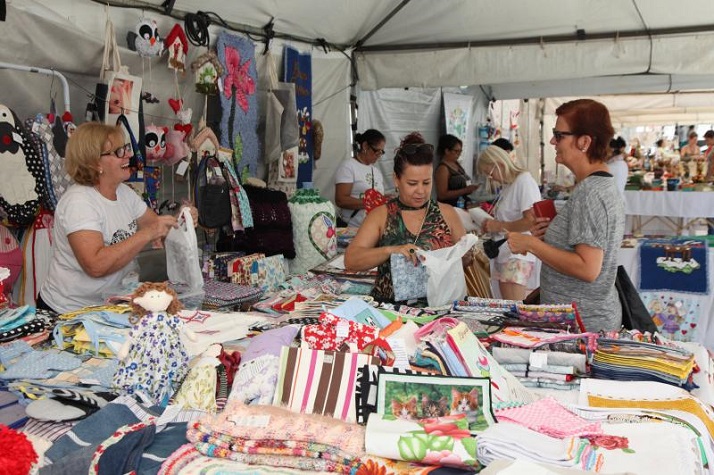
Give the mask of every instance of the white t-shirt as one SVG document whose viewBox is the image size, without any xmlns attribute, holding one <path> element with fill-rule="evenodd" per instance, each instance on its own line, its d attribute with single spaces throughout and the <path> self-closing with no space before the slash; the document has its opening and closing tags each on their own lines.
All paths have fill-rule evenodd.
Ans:
<svg viewBox="0 0 714 475">
<path fill-rule="evenodd" d="M 614 175 L 615 186 L 621 194 L 624 200 L 624 193 L 629 171 L 628 166 L 622 154 L 620 154 L 611 158 L 607 163 L 610 174 Z"/>
<path fill-rule="evenodd" d="M 59 201 L 55 213 L 53 236 L 54 242 L 52 259 L 47 277 L 41 288 L 42 299 L 53 309 L 63 313 L 76 310 L 85 306 L 101 304 L 108 293 L 121 289 L 124 277 L 132 271 L 139 272 L 135 261 L 115 273 L 102 277 L 93 278 L 86 274 L 78 262 L 69 244 L 68 235 L 79 230 L 100 231 L 106 246 L 121 242 L 137 232 L 137 220 L 147 211 L 147 206 L 135 192 L 125 184 L 121 184 L 117 190 L 117 201 L 107 200 L 93 187 L 74 184 L 69 188 Z"/>
<path fill-rule="evenodd" d="M 498 221 L 507 222 L 516 221 L 523 218 L 523 212 L 531 208 L 533 204 L 541 200 L 540 192 L 537 184 L 530 173 L 524 171 L 510 184 L 505 184 L 501 191 L 500 197 L 495 210 L 495 217 Z M 513 257 L 529 261 L 535 261 L 535 256 L 529 253 L 524 256 L 512 254 L 507 243 L 501 246 L 499 254 L 497 258 L 497 262 L 506 262 L 509 258 Z M 498 239 L 505 237 L 501 234 Z"/>
<path fill-rule="evenodd" d="M 335 184 L 348 183 L 352 183 L 352 187 L 350 196 L 361 200 L 363 198 L 365 191 L 373 187 L 381 193 L 384 193 L 384 180 L 381 172 L 375 165 L 366 165 L 353 158 L 351 158 L 342 162 L 335 173 Z M 340 217 L 351 227 L 359 227 L 366 216 L 366 211 L 362 209 L 355 213 L 356 210 L 339 208 Z"/>
</svg>

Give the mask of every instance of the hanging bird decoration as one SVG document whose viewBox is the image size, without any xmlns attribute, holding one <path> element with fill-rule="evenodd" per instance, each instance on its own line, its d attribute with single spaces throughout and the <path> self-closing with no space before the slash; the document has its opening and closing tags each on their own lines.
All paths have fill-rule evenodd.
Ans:
<svg viewBox="0 0 714 475">
<path fill-rule="evenodd" d="M 156 21 L 148 18 L 141 18 L 135 28 L 135 32 L 131 31 L 127 33 L 127 46 L 132 50 L 138 52 L 140 56 L 145 57 L 160 56 L 164 49 L 164 44 L 159 34 Z"/>
</svg>

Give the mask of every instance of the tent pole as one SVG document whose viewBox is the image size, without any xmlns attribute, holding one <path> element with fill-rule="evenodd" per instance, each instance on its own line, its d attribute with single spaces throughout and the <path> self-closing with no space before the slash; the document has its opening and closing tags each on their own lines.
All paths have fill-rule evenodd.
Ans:
<svg viewBox="0 0 714 475">
<path fill-rule="evenodd" d="M 0 62 L 0 69 L 9 69 L 54 76 L 56 76 L 62 82 L 64 99 L 65 111 L 70 112 L 70 96 L 68 83 L 65 76 L 55 70 L 35 67 L 3 62 Z"/>
</svg>

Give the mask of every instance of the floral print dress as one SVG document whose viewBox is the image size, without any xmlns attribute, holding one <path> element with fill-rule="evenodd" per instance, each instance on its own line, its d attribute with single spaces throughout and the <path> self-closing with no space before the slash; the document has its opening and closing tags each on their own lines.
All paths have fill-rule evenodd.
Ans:
<svg viewBox="0 0 714 475">
<path fill-rule="evenodd" d="M 148 312 L 132 329 L 129 336 L 131 343 L 127 356 L 121 361 L 113 379 L 113 388 L 125 394 L 141 394 L 147 396 L 157 404 L 164 404 L 173 394 L 175 390 L 186 375 L 189 358 L 180 337 L 180 329 L 184 324 L 177 315 L 170 316 L 163 312 L 155 313 Z"/>
<path fill-rule="evenodd" d="M 387 221 L 385 229 L 378 243 L 379 247 L 385 246 L 402 245 L 408 243 L 414 243 L 420 248 L 426 250 L 433 250 L 451 246 L 455 244 L 450 229 L 442 215 L 438 204 L 432 200 L 428 202 L 425 220 L 418 235 L 414 234 L 407 229 L 402 218 L 400 204 L 397 197 L 387 202 Z M 384 302 L 394 302 L 394 296 L 390 263 L 388 258 L 386 261 L 378 266 L 378 274 L 371 294 L 376 300 Z"/>
</svg>

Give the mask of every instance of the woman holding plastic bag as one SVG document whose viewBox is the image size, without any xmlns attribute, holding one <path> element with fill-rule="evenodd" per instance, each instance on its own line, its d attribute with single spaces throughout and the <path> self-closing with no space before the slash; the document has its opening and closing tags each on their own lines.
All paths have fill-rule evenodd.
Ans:
<svg viewBox="0 0 714 475">
<path fill-rule="evenodd" d="M 403 138 L 395 153 L 393 179 L 399 195 L 369 213 L 347 250 L 345 256 L 345 266 L 347 270 L 362 271 L 378 267 L 378 273 L 372 295 L 378 301 L 394 302 L 395 298 L 392 275 L 391 256 L 398 253 L 416 267 L 419 262 L 416 250 L 433 250 L 453 246 L 465 233 L 463 226 L 452 206 L 431 200 L 433 170 L 432 166 L 434 146 L 426 143 L 420 133 L 414 132 Z M 406 271 L 402 277 L 408 278 L 411 273 Z"/>
<path fill-rule="evenodd" d="M 58 203 L 55 213 L 54 244 L 53 255 L 47 277 L 41 288 L 36 307 L 66 313 L 86 306 L 102 304 L 105 295 L 122 289 L 125 278 L 133 271 L 138 271 L 134 258 L 149 244 L 164 239 L 171 229 L 177 226 L 177 219 L 172 216 L 157 216 L 125 182 L 130 177 L 132 170 L 129 165 L 133 152 L 121 127 L 88 122 L 79 126 L 67 143 L 66 154 L 66 168 L 75 183 L 67 190 Z"/>
</svg>

